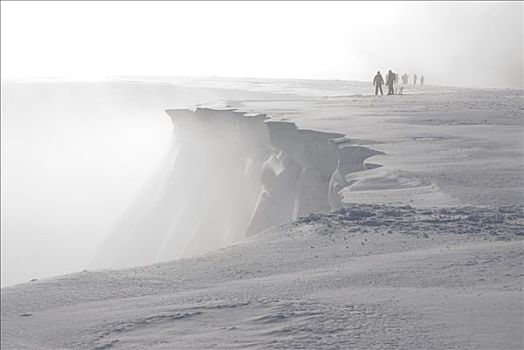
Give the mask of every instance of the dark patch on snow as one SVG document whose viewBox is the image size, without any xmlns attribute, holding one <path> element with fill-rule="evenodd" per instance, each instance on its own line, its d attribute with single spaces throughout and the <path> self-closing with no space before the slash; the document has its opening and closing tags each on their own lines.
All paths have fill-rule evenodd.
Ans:
<svg viewBox="0 0 524 350">
<path fill-rule="evenodd" d="M 520 236 L 524 235 L 523 207 L 512 206 L 496 207 L 456 207 L 425 209 L 416 209 L 410 206 L 368 205 L 362 204 L 349 206 L 328 214 L 321 214 L 315 213 L 298 219 L 297 223 L 310 224 L 321 224 L 326 225 L 330 228 L 336 225 L 350 225 L 357 230 L 365 231 L 365 227 L 390 227 L 389 233 L 403 233 L 415 235 L 420 238 L 429 238 L 428 234 L 482 234 L 507 238 L 513 235 Z M 319 229 L 317 234 L 324 234 L 326 230 Z"/>
</svg>

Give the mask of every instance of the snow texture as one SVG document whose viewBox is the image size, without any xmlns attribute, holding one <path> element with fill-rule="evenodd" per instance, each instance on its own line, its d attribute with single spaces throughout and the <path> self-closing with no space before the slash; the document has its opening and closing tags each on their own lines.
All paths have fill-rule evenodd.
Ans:
<svg viewBox="0 0 524 350">
<path fill-rule="evenodd" d="M 350 349 L 520 349 L 522 345 L 522 277 L 524 213 L 519 207 L 451 207 L 443 209 L 418 209 L 406 206 L 366 205 L 358 204 L 327 214 L 312 214 L 291 223 L 283 224 L 255 235 L 243 242 L 206 255 L 143 267 L 120 270 L 89 271 L 2 288 L 2 349 Z"/>
</svg>

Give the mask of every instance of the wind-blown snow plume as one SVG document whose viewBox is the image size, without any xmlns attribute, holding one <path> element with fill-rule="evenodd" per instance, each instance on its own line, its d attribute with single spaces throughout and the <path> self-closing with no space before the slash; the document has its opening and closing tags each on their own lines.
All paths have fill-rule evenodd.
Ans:
<svg viewBox="0 0 524 350">
<path fill-rule="evenodd" d="M 323 213 L 338 209 L 342 206 L 338 191 L 346 185 L 344 176 L 352 172 L 365 170 L 363 161 L 368 157 L 381 153 L 364 147 L 345 144 L 344 135 L 299 129 L 294 123 L 271 121 L 264 115 L 250 115 L 231 110 L 198 109 L 194 110 L 166 110 L 174 125 L 173 143 L 164 167 L 151 186 L 137 201 L 106 243 L 95 262 L 95 266 L 116 267 L 147 264 L 198 254 L 225 246 L 268 228 L 314 212 Z"/>
</svg>

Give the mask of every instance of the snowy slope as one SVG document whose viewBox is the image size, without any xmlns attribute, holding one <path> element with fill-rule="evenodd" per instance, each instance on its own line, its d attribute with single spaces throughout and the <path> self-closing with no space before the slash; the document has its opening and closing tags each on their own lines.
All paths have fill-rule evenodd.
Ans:
<svg viewBox="0 0 524 350">
<path fill-rule="evenodd" d="M 522 274 L 524 214 L 521 209 L 510 207 L 477 209 L 469 207 L 426 210 L 404 207 L 356 205 L 332 214 L 312 215 L 258 234 L 245 242 L 203 256 L 143 267 L 116 271 L 84 272 L 2 289 L 2 349 L 247 349 L 333 349 L 337 348 L 378 349 L 518 349 L 522 347 Z"/>
<path fill-rule="evenodd" d="M 490 203 L 499 205 L 514 204 L 521 205 L 524 200 L 524 136 L 524 94 L 522 90 L 471 89 L 445 88 L 430 86 L 407 86 L 403 96 L 377 96 L 349 93 L 333 96 L 300 96 L 279 101 L 231 100 L 228 105 L 244 110 L 270 114 L 275 119 L 293 121 L 298 127 L 345 134 L 350 138 L 356 138 L 354 144 L 367 145 L 386 154 L 374 157 L 369 161 L 383 166 L 372 171 L 352 176 L 358 182 L 344 194 L 349 202 L 405 204 L 420 206 L 479 205 Z"/>
</svg>

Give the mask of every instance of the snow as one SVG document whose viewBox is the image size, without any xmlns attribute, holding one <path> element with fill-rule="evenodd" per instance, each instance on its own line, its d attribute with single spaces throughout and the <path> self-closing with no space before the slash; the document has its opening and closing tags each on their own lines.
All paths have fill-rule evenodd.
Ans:
<svg viewBox="0 0 524 350">
<path fill-rule="evenodd" d="M 270 229 L 243 242 L 203 256 L 124 270 L 88 271 L 2 289 L 2 348 L 77 348 L 154 349 L 253 348 L 257 349 L 312 348 L 341 348 L 464 349 L 516 349 L 521 347 L 522 303 L 521 299 L 523 214 L 521 208 L 511 207 L 482 209 L 467 207 L 426 210 L 403 206 L 355 205 L 331 214 L 316 214 Z"/>
<path fill-rule="evenodd" d="M 361 146 L 343 145 L 344 135 L 298 129 L 293 122 L 271 121 L 264 115 L 248 115 L 229 109 L 197 108 L 193 111 L 185 109 L 166 110 L 175 125 L 171 148 L 176 149 L 166 161 L 164 180 L 156 181 L 157 186 L 149 192 L 159 195 L 149 201 L 139 198 L 139 202 L 122 227 L 116 229 L 103 247 L 94 263 L 98 267 L 121 267 L 142 265 L 205 253 L 237 242 L 266 229 L 310 213 L 323 213 L 343 207 L 340 192 L 347 184 L 343 178 L 353 172 L 365 170 L 363 163 L 365 159 L 380 153 Z"/>
<path fill-rule="evenodd" d="M 168 151 L 150 185 L 135 200 L 106 244 L 105 265 L 144 265 L 121 269 L 91 269 L 2 288 L 1 345 L 3 349 L 487 349 L 522 349 L 524 320 L 522 291 L 524 258 L 522 91 L 461 89 L 433 87 L 407 87 L 403 96 L 377 97 L 368 95 L 368 85 L 348 82 L 194 79 L 142 83 L 158 92 L 165 88 L 190 94 L 207 91 L 194 108 L 157 102 L 172 118 L 174 128 Z"/>
</svg>

